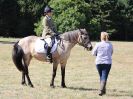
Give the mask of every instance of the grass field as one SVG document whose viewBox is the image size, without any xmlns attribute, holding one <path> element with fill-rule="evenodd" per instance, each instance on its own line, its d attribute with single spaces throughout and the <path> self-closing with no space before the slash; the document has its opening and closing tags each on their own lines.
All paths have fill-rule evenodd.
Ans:
<svg viewBox="0 0 133 99">
<path fill-rule="evenodd" d="M 29 69 L 31 79 L 35 87 L 36 88 L 31 88 L 27 86 L 23 86 L 19 83 L 21 83 L 21 74 L 16 68 L 12 62 L 11 56 L 12 44 L 0 44 L 0 99 L 132 99 L 133 97 L 133 42 L 112 42 L 113 46 L 114 46 L 113 63 L 111 71 L 108 80 L 107 89 L 107 93 L 106 95 L 101 97 L 97 95 L 99 87 L 99 79 L 97 71 L 94 63 L 95 57 L 94 57 L 90 54 L 92 53 L 85 50 L 81 47 L 77 45 L 72 50 L 71 55 L 68 61 L 66 68 L 66 82 L 67 88 L 61 88 L 60 86 L 61 84 L 60 66 L 58 66 L 57 74 L 55 80 L 55 85 L 56 87 L 54 89 L 49 86 L 51 78 L 52 69 L 52 65 L 48 63 L 44 63 L 33 59 L 31 62 Z M 93 42 L 93 45 L 95 45 L 95 42 Z M 13 41 L 15 40 L 10 40 Z"/>
</svg>

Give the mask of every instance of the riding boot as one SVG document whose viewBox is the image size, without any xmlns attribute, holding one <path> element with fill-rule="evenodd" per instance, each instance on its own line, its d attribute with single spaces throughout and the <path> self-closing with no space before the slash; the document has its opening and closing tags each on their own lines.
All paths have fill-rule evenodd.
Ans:
<svg viewBox="0 0 133 99">
<path fill-rule="evenodd" d="M 105 94 L 106 94 L 106 81 L 101 81 L 100 84 L 100 89 L 99 96 L 101 96 Z"/>
<path fill-rule="evenodd" d="M 51 47 L 49 46 L 47 50 L 47 58 L 50 62 L 51 64 L 52 62 L 52 54 L 50 53 L 51 51 Z"/>
</svg>

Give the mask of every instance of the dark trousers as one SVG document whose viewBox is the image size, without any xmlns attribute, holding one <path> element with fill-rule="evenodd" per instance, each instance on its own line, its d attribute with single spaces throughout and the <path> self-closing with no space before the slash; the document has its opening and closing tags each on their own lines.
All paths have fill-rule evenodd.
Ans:
<svg viewBox="0 0 133 99">
<path fill-rule="evenodd" d="M 100 81 L 105 81 L 106 82 L 108 77 L 109 71 L 110 73 L 111 65 L 112 64 L 97 64 L 96 66 L 100 77 Z"/>
</svg>

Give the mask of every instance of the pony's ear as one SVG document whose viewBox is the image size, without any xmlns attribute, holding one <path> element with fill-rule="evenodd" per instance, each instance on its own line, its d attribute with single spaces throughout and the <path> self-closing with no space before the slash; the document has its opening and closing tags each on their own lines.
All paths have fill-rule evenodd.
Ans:
<svg viewBox="0 0 133 99">
<path fill-rule="evenodd" d="M 82 36 L 83 33 L 84 34 L 82 30 L 80 28 L 79 30 Z"/>
<path fill-rule="evenodd" d="M 86 29 L 85 27 L 84 29 L 82 29 L 85 34 L 89 34 Z"/>
</svg>

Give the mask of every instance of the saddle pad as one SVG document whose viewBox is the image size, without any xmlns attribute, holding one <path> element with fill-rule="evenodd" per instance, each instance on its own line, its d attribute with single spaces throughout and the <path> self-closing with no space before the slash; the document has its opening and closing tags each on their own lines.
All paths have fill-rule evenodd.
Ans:
<svg viewBox="0 0 133 99">
<path fill-rule="evenodd" d="M 47 43 L 51 43 L 51 40 L 52 39 L 48 38 L 45 40 L 46 42 L 42 41 L 44 40 L 38 39 L 36 40 L 35 45 L 35 51 L 38 53 L 47 53 L 47 51 L 44 47 L 44 44 L 47 42 Z M 57 40 L 55 38 L 55 42 L 51 50 L 51 54 L 52 53 L 56 50 L 57 46 Z"/>
</svg>

